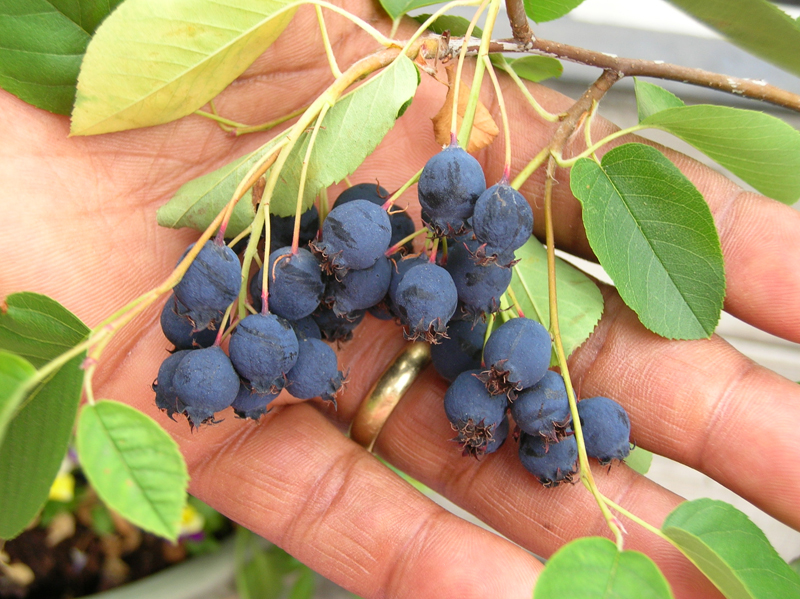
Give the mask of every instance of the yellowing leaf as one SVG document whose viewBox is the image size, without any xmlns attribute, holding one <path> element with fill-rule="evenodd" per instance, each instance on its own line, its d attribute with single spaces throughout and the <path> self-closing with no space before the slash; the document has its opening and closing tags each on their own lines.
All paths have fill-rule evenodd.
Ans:
<svg viewBox="0 0 800 599">
<path fill-rule="evenodd" d="M 222 4 L 211 0 L 126 0 L 99 27 L 87 49 L 78 80 L 77 96 L 72 116 L 71 135 L 89 135 L 129 129 L 165 123 L 192 113 L 218 94 L 247 68 L 280 34 L 291 19 L 299 3 L 295 0 L 230 0 Z"/>
<path fill-rule="evenodd" d="M 499 133 L 499 129 L 485 106 L 479 100 L 477 107 L 472 129 L 466 151 L 472 153 L 489 145 Z M 453 104 L 455 70 L 452 66 L 447 68 L 448 79 L 450 86 L 446 99 L 441 109 L 432 119 L 434 127 L 435 138 L 437 142 L 444 146 L 450 144 L 450 139 Z M 459 94 L 457 110 L 457 130 L 460 128 L 469 98 L 470 88 L 463 79 L 459 85 Z"/>
</svg>

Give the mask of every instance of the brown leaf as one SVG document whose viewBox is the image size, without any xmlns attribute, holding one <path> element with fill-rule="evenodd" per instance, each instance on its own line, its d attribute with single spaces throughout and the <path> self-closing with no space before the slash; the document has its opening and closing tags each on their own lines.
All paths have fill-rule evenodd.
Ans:
<svg viewBox="0 0 800 599">
<path fill-rule="evenodd" d="M 478 101 L 472 129 L 466 150 L 471 153 L 490 145 L 499 132 L 497 125 L 484 105 Z M 450 130 L 452 117 L 455 71 L 455 65 L 446 67 L 448 79 L 450 86 L 445 102 L 440 110 L 432 119 L 434 127 L 435 138 L 437 142 L 444 146 L 450 143 Z M 469 98 L 470 88 L 462 78 L 459 87 L 457 129 L 460 128 Z"/>
</svg>

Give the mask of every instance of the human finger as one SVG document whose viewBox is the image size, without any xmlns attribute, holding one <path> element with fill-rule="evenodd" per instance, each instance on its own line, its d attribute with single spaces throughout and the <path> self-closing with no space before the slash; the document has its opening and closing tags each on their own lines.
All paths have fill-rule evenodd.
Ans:
<svg viewBox="0 0 800 599">
<path fill-rule="evenodd" d="M 104 387 L 103 393 L 127 398 L 134 406 L 156 417 L 176 438 L 187 461 L 191 476 L 190 491 L 229 517 L 270 540 L 333 581 L 365 597 L 477 597 L 495 596 L 528 598 L 542 565 L 533 556 L 503 539 L 450 514 L 424 496 L 343 435 L 321 412 L 306 404 L 287 406 L 257 423 L 234 419 L 229 412 L 221 415 L 226 421 L 190 432 L 187 422 L 172 423 L 156 412 L 151 395 L 141 384 L 159 364 L 163 350 L 138 350 L 136 359 L 120 364 L 120 375 Z M 151 348 L 159 347 L 158 331 L 153 330 L 141 340 Z M 123 381 L 140 381 L 133 385 Z"/>
</svg>

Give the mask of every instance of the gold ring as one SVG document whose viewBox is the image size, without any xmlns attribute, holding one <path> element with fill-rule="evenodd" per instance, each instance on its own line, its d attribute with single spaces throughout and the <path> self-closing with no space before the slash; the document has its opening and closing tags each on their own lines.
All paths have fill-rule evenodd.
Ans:
<svg viewBox="0 0 800 599">
<path fill-rule="evenodd" d="M 400 352 L 372 387 L 356 413 L 350 428 L 350 438 L 371 452 L 381 430 L 395 407 L 420 373 L 430 362 L 430 345 L 423 342 L 414 342 Z"/>
</svg>

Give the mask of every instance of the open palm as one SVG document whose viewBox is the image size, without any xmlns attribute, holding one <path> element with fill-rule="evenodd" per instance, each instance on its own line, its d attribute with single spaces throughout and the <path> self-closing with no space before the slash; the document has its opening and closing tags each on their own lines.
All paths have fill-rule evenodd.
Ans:
<svg viewBox="0 0 800 599">
<path fill-rule="evenodd" d="M 350 381 L 335 413 L 328 407 L 303 403 L 276 410 L 257 424 L 228 417 L 221 424 L 191 433 L 186 422 L 173 423 L 157 412 L 149 386 L 169 347 L 158 326 L 159 303 L 120 334 L 105 355 L 94 384 L 97 396 L 123 400 L 156 418 L 178 441 L 190 467 L 191 492 L 232 518 L 278 544 L 326 576 L 365 597 L 529 597 L 542 565 L 524 549 L 546 557 L 573 537 L 609 533 L 590 495 L 577 485 L 544 490 L 520 465 L 513 442 L 481 461 L 460 459 L 440 402 L 447 385 L 431 370 L 422 374 L 387 422 L 375 448 L 384 458 L 456 502 L 505 535 L 513 544 L 451 515 L 417 492 L 342 433 L 369 387 L 405 342 L 393 325 L 368 318 L 339 351 L 340 365 L 350 368 Z M 30 107 L 9 94 L 0 91 L 0 197 L 4 217 L 0 223 L 0 296 L 27 289 L 52 296 L 92 326 L 165 278 L 197 232 L 160 229 L 154 213 L 183 184 L 266 142 L 272 132 L 233 138 L 199 115 L 157 127 L 87 138 L 68 138 L 68 120 Z M 800 421 L 799 386 L 749 361 L 721 339 L 672 342 L 649 333 L 609 287 L 604 316 L 593 336 L 570 358 L 572 376 L 585 395 L 608 395 L 623 403 L 631 416 L 634 440 L 641 446 L 701 470 L 795 528 L 800 528 L 800 443 L 793 424 Z M 685 157 L 671 155 L 709 201 L 721 238 L 728 280 L 726 310 L 758 327 L 800 342 L 800 276 L 793 266 L 800 262 L 800 215 L 785 206 L 748 192 Z M 241 122 L 262 123 L 309 103 L 333 80 L 314 26 L 313 11 L 302 9 L 280 40 L 216 101 L 221 112 Z M 429 121 L 444 100 L 445 86 L 426 76 L 411 108 L 354 176 L 354 182 L 379 180 L 388 190 L 399 187 L 437 151 Z M 681 499 L 624 466 L 615 466 L 608 472 L 598 468 L 597 481 L 604 494 L 657 527 Z M 625 548 L 647 550 L 667 575 L 677 597 L 712 597 L 717 591 L 675 550 L 636 525 L 629 525 Z M 507 94 L 512 122 L 516 171 L 545 144 L 554 127 L 538 119 L 509 84 Z M 581 224 L 579 206 L 564 184 L 556 187 L 556 239 L 561 248 L 591 258 Z M 374 42 L 336 16 L 328 22 L 336 54 L 343 68 L 375 47 Z M 502 170 L 502 141 L 479 153 L 489 181 L 498 180 Z M 543 178 L 536 174 L 522 189 L 540 216 Z M 532 91 L 553 112 L 567 107 L 569 100 L 537 86 Z M 348 7 L 388 33 L 389 24 L 372 8 L 353 2 Z M 413 190 L 399 202 L 418 215 Z M 597 122 L 597 137 L 612 126 Z M 543 233 L 543 218 L 536 219 L 535 233 Z"/>
</svg>

